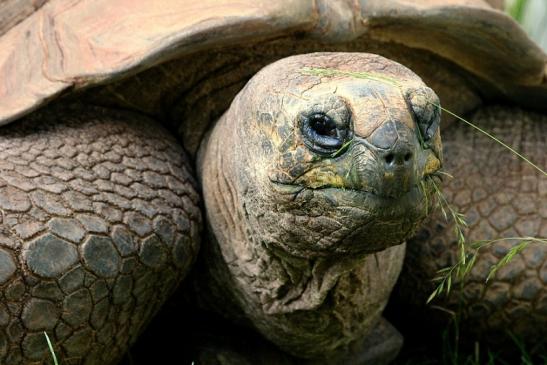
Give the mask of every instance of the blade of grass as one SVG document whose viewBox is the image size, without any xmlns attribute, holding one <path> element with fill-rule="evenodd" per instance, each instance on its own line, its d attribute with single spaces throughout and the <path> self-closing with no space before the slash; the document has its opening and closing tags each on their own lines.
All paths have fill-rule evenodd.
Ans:
<svg viewBox="0 0 547 365">
<path fill-rule="evenodd" d="M 394 78 L 376 73 L 367 72 L 363 71 L 359 72 L 351 71 L 345 71 L 333 69 L 325 68 L 305 67 L 301 70 L 306 74 L 320 76 L 347 76 L 364 79 L 381 82 L 387 83 L 397 87 L 402 87 L 401 83 L 395 78 Z"/>
<path fill-rule="evenodd" d="M 483 240 L 471 242 L 467 242 L 464 231 L 467 226 L 464 215 L 458 211 L 448 203 L 441 190 L 432 179 L 431 182 L 436 199 L 437 205 L 446 221 L 452 220 L 454 225 L 454 232 L 457 239 L 459 255 L 458 260 L 454 265 L 438 270 L 436 276 L 432 281 L 438 283 L 436 287 L 427 299 L 426 303 L 430 303 L 433 299 L 443 294 L 448 296 L 455 280 L 463 284 L 465 278 L 471 271 L 478 258 L 481 249 L 492 244 L 503 241 L 520 241 L 517 245 L 513 246 L 499 262 L 491 266 L 486 281 L 487 282 L 491 279 L 500 268 L 508 264 L 514 257 L 525 249 L 530 243 L 536 243 L 547 244 L 547 239 L 532 237 L 507 237 L 488 240 Z"/>
<path fill-rule="evenodd" d="M 500 268 L 508 264 L 514 257 L 516 255 L 525 249 L 532 241 L 522 241 L 508 251 L 505 256 L 494 265 L 490 268 L 489 273 L 485 281 L 488 282 L 496 273 Z"/>
<path fill-rule="evenodd" d="M 48 345 L 48 347 L 54 362 L 54 365 L 59 365 L 56 355 L 54 351 L 53 346 L 47 333 L 48 332 L 43 332 L 46 339 L 46 341 Z"/>
<path fill-rule="evenodd" d="M 330 156 L 333 158 L 335 158 L 339 156 L 345 152 L 349 147 L 353 141 L 354 140 L 350 140 L 346 142 L 345 142 L 339 149 Z"/>
<path fill-rule="evenodd" d="M 512 331 L 508 330 L 507 333 L 514 343 L 518 348 L 520 350 L 521 358 L 521 364 L 526 365 L 533 365 L 533 362 L 531 357 L 527 350 L 525 345 L 522 339 L 515 335 Z"/>
<path fill-rule="evenodd" d="M 454 113 L 439 105 L 435 103 L 429 102 L 431 104 L 439 108 L 447 113 L 452 116 L 463 122 L 483 134 L 487 136 L 502 146 L 510 151 L 515 155 L 530 165 L 541 173 L 545 176 L 547 176 L 547 172 L 542 169 L 531 161 L 528 158 L 521 154 L 513 148 L 502 141 L 490 133 Z"/>
</svg>

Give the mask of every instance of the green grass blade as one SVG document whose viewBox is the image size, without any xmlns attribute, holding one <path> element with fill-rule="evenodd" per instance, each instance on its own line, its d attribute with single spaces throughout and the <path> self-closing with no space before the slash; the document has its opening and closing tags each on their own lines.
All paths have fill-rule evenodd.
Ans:
<svg viewBox="0 0 547 365">
<path fill-rule="evenodd" d="M 353 71 L 345 71 L 333 69 L 325 68 L 305 67 L 301 70 L 305 74 L 317 76 L 347 76 L 357 78 L 364 79 L 386 83 L 397 87 L 401 87 L 401 83 L 397 79 L 377 73 L 366 72 L 364 71 L 359 72 Z"/>
<path fill-rule="evenodd" d="M 53 346 L 47 333 L 46 331 L 43 332 L 47 342 L 49 350 L 53 359 L 54 363 L 54 365 L 59 365 L 56 355 L 54 351 Z"/>
<path fill-rule="evenodd" d="M 486 283 L 496 274 L 498 270 L 509 263 L 514 257 L 525 249 L 531 242 L 524 240 L 513 247 L 507 252 L 505 256 L 494 265 L 490 269 L 489 273 L 486 279 Z"/>
<path fill-rule="evenodd" d="M 354 140 L 350 140 L 346 142 L 339 148 L 339 149 L 332 154 L 331 153 L 331 158 L 335 158 L 343 154 L 349 147 L 353 141 Z"/>
<path fill-rule="evenodd" d="M 446 109 L 435 103 L 430 103 L 436 106 L 450 115 L 465 123 L 481 133 L 487 136 L 505 148 L 537 170 L 545 176 L 547 176 L 547 172 L 542 169 L 531 161 L 528 158 L 521 154 L 513 148 L 502 141 L 490 133 L 452 112 Z"/>
</svg>

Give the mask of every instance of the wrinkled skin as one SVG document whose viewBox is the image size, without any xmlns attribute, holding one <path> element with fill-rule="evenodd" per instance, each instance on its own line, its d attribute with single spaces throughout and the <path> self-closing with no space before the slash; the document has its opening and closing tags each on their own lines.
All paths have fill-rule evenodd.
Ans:
<svg viewBox="0 0 547 365">
<path fill-rule="evenodd" d="M 367 335 L 378 322 L 401 267 L 404 251 L 403 242 L 414 233 L 428 209 L 423 190 L 430 192 L 429 178 L 441 165 L 436 96 L 417 76 L 402 66 L 379 56 L 347 53 L 319 53 L 288 58 L 270 65 L 257 74 L 240 93 L 203 144 L 198 163 L 210 233 L 195 281 L 202 306 L 211 307 L 229 318 L 246 322 L 256 328 L 268 339 L 295 356 L 307 358 L 344 357 L 354 341 Z M 397 84 L 347 75 L 323 76 L 310 74 L 306 67 L 370 73 L 397 80 Z"/>
</svg>

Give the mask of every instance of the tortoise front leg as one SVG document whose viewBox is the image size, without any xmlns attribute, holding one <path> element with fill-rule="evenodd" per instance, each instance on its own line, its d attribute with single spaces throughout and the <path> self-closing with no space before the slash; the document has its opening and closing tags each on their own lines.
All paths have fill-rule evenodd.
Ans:
<svg viewBox="0 0 547 365">
<path fill-rule="evenodd" d="M 100 364 L 115 364 L 186 274 L 197 253 L 201 220 L 195 183 L 182 149 L 170 135 L 150 119 L 134 114 L 93 107 L 74 106 L 48 109 L 0 130 L 0 364 L 41 363 L 49 358 L 43 331 L 48 333 L 63 363 Z"/>
</svg>

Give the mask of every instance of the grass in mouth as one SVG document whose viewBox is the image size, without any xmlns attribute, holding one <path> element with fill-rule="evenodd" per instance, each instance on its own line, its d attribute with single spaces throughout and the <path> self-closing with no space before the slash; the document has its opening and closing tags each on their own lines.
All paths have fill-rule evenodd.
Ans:
<svg viewBox="0 0 547 365">
<path fill-rule="evenodd" d="M 547 244 L 547 238 L 527 237 L 507 237 L 469 242 L 466 238 L 464 233 L 467 226 L 465 215 L 461 213 L 447 201 L 433 175 L 430 179 L 433 190 L 434 197 L 429 196 L 425 183 L 421 185 L 427 204 L 435 199 L 436 205 L 440 210 L 447 221 L 454 221 L 454 232 L 458 245 L 458 262 L 452 266 L 441 269 L 433 280 L 438 284 L 427 300 L 427 304 L 442 294 L 448 296 L 455 281 L 462 283 L 473 267 L 480 253 L 481 249 L 500 241 L 510 241 L 517 242 L 499 261 L 490 267 L 485 282 L 493 278 L 499 269 L 506 265 L 518 254 L 532 243 Z M 395 78 L 370 72 L 360 72 L 336 70 L 337 69 L 305 67 L 301 70 L 304 74 L 327 77 L 346 76 L 385 83 L 402 89 L 402 83 Z M 547 172 L 534 163 L 528 158 L 489 132 L 434 102 L 429 103 L 433 105 L 491 139 L 506 149 L 539 172 L 543 177 L 547 177 Z M 440 171 L 436 176 L 449 175 Z"/>
</svg>

